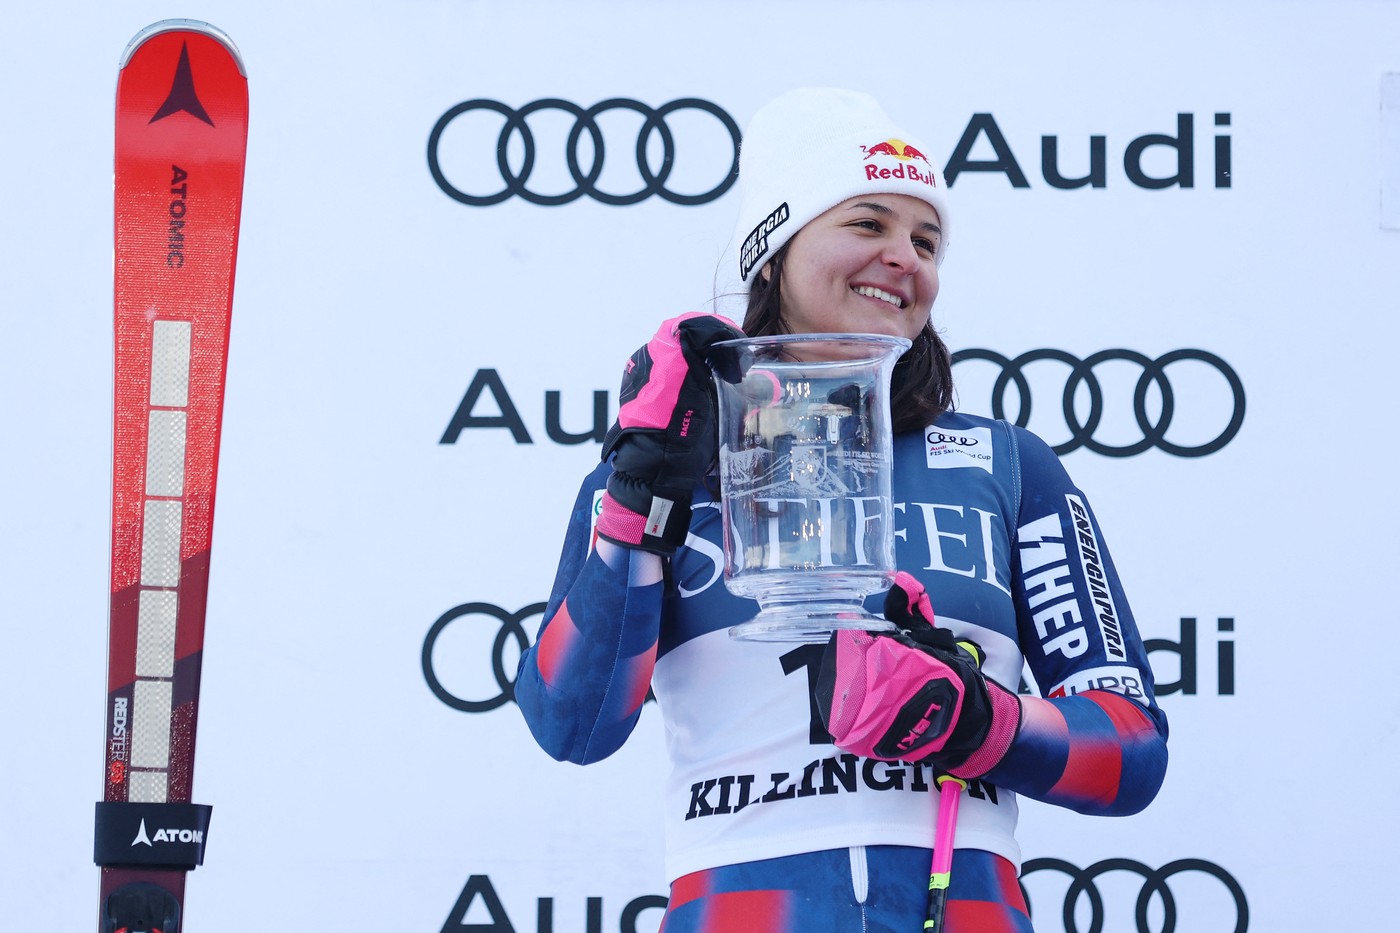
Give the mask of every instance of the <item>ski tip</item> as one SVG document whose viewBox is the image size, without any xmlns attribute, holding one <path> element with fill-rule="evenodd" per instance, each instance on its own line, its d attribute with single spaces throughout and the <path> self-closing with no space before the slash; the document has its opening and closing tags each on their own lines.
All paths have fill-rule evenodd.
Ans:
<svg viewBox="0 0 1400 933">
<path fill-rule="evenodd" d="M 136 51 L 146 42 L 155 36 L 169 32 L 195 32 L 209 36 L 225 46 L 233 58 L 241 75 L 247 77 L 242 57 L 232 39 L 222 30 L 206 22 L 192 19 L 177 19 L 162 20 L 152 24 L 139 31 L 128 44 L 121 57 L 119 69 L 125 68 Z"/>
</svg>

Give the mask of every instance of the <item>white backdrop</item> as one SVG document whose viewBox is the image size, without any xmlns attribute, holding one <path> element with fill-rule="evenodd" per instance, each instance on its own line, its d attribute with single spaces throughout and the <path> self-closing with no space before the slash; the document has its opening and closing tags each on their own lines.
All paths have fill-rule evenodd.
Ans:
<svg viewBox="0 0 1400 933">
<path fill-rule="evenodd" d="M 730 282 L 732 193 L 692 207 L 655 195 L 621 207 L 587 196 L 553 207 L 511 196 L 491 207 L 455 201 L 429 172 L 429 134 L 454 105 L 479 98 L 518 108 L 554 97 L 585 108 L 614 97 L 653 107 L 692 97 L 744 124 L 757 106 L 794 84 L 837 84 L 872 92 L 948 166 L 966 129 L 983 127 L 965 162 L 1013 157 L 1021 173 L 964 170 L 953 183 L 953 236 L 935 316 L 954 350 L 1166 353 L 1191 348 L 1217 356 L 1243 386 L 1243 424 L 1222 369 L 1187 361 L 1166 368 L 1174 402 L 1167 443 L 1216 448 L 1205 456 L 1106 456 L 1081 445 L 1063 458 L 1096 506 L 1152 655 L 1172 725 L 1171 768 L 1156 804 L 1138 817 L 1104 821 L 1025 803 L 1020 837 L 1028 860 L 1194 862 L 1166 881 L 1179 932 L 1246 929 L 1225 882 L 1237 884 L 1254 930 L 1372 929 L 1384 917 L 1398 810 L 1388 786 L 1397 759 L 1396 614 L 1386 593 L 1397 551 L 1392 407 L 1400 296 L 1400 78 L 1400 4 L 1385 2 L 1022 3 L 644 2 L 58 2 L 10 11 L 0 32 L 0 94 L 5 104 L 0 321 L 0 578 L 7 747 L 0 773 L 0 902 L 13 929 L 91 929 L 96 903 L 91 806 L 101 794 L 110 466 L 112 105 L 118 56 L 140 27 L 172 15 L 210 20 L 234 37 L 248 66 L 252 114 L 208 619 L 194 799 L 215 805 L 207 862 L 189 880 L 187 930 L 240 931 L 250 918 L 306 930 L 654 931 L 659 921 L 661 734 L 654 708 L 618 756 L 586 769 L 554 763 L 535 747 L 513 703 L 471 712 L 500 694 L 491 654 L 512 672 L 519 649 L 500 617 L 536 628 L 578 477 L 596 461 L 598 444 L 552 441 L 545 409 L 556 392 L 558 430 L 588 432 L 597 391 L 613 406 L 619 365 L 664 316 L 706 306 Z M 446 123 L 436 154 L 449 185 L 479 195 L 502 188 L 493 155 L 501 119 L 475 110 Z M 693 107 L 667 117 L 675 140 L 674 191 L 702 193 L 720 181 L 734 149 L 721 121 Z M 1143 437 L 1130 408 L 1140 365 L 1110 360 L 1095 368 L 1105 402 L 1095 442 L 1123 446 Z M 614 110 L 598 118 L 606 152 L 600 190 L 637 191 L 637 114 Z M 569 117 L 555 108 L 529 117 L 538 150 L 530 190 L 563 193 Z M 1059 405 L 1067 367 L 1031 363 L 1032 426 L 1054 444 L 1073 440 Z M 1130 931 L 1143 878 L 1117 867 L 1099 874 L 1104 931 Z M 1026 878 L 1040 933 L 1058 933 L 1068 876 L 1044 870 Z M 1093 136 L 1104 138 L 1103 185 L 1057 189 L 1042 170 L 1042 138 L 1055 137 L 1061 175 L 1087 175 Z M 960 363 L 962 407 L 989 412 L 994 367 Z M 1170 919 L 1159 888 L 1147 906 L 1153 931 Z M 471 384 L 499 380 L 459 412 Z M 1094 924 L 1086 894 L 1071 928 Z M 513 408 L 531 443 L 503 426 Z"/>
</svg>

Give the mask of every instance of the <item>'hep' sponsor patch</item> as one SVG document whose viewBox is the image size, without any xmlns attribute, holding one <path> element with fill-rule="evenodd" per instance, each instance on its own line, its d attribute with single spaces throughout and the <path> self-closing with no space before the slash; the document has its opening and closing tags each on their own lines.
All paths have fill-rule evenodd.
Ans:
<svg viewBox="0 0 1400 933">
<path fill-rule="evenodd" d="M 927 464 L 930 469 L 945 469 L 971 467 L 981 468 L 989 473 L 993 472 L 993 458 L 991 429 L 987 427 L 972 428 L 960 430 L 950 429 L 941 429 L 935 426 L 925 428 Z"/>
</svg>

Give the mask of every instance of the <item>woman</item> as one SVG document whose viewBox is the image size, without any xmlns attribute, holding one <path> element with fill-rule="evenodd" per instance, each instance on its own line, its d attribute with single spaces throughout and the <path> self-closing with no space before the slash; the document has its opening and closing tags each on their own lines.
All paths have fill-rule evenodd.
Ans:
<svg viewBox="0 0 1400 933">
<path fill-rule="evenodd" d="M 753 615 L 755 603 L 729 595 L 721 580 L 720 515 L 711 469 L 715 440 L 703 361 L 708 344 L 736 334 L 714 315 L 686 315 L 668 322 L 627 366 L 618 420 L 577 500 L 554 590 L 536 646 L 523 656 L 515 696 L 537 740 L 554 757 L 587 764 L 613 753 L 631 732 L 650 684 L 664 716 L 671 766 L 667 795 L 667 933 L 722 931 L 915 930 L 923 924 L 935 816 L 934 778 L 945 771 L 969 780 L 958 821 L 946 928 L 951 933 L 1031 930 L 1017 878 L 1017 795 L 1103 816 L 1136 813 L 1153 799 L 1166 769 L 1166 720 L 1155 701 L 1146 655 L 1095 520 L 1050 448 L 1023 428 L 952 412 L 951 358 L 930 322 L 950 226 L 948 204 L 939 174 L 871 98 L 843 90 L 805 89 L 785 94 L 758 112 L 745 135 L 741 163 L 740 272 L 750 291 L 744 333 L 863 332 L 905 336 L 914 342 L 895 368 L 892 397 L 898 583 L 886 605 L 892 618 L 917 629 L 936 610 L 939 628 L 977 644 L 981 669 L 946 644 L 925 649 L 914 639 L 844 633 L 825 646 L 737 642 L 725 630 Z M 851 671 L 862 664 L 922 671 L 954 692 L 958 721 L 919 725 L 927 732 L 894 756 L 875 754 L 909 703 L 851 689 Z M 1041 696 L 1016 693 L 1025 664 Z"/>
</svg>

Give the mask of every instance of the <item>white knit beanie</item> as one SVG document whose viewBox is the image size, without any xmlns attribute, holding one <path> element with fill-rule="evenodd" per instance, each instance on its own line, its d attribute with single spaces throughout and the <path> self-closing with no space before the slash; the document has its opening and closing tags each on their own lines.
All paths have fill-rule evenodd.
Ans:
<svg viewBox="0 0 1400 933">
<path fill-rule="evenodd" d="M 750 276 L 808 222 L 843 201 L 861 194 L 904 194 L 922 199 L 937 211 L 941 232 L 934 260 L 941 266 L 949 239 L 949 214 L 944 181 L 920 144 L 912 143 L 872 97 L 859 92 L 830 88 L 802 88 L 785 93 L 761 108 L 751 120 L 742 141 L 739 176 L 742 198 L 735 239 L 739 246 L 740 278 L 751 286 Z"/>
</svg>

